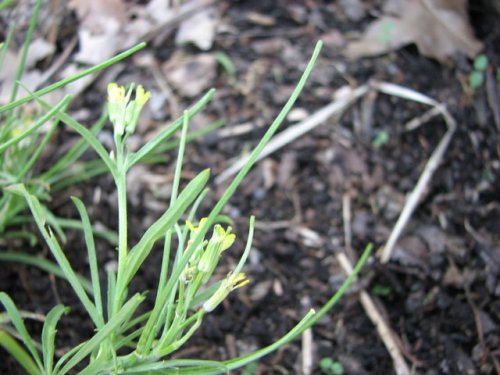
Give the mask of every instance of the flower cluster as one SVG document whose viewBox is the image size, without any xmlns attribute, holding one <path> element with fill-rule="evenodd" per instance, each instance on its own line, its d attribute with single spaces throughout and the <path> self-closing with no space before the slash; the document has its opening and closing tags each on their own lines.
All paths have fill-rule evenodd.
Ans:
<svg viewBox="0 0 500 375">
<path fill-rule="evenodd" d="M 236 273 L 238 274 L 229 273 L 227 277 L 222 281 L 219 287 L 216 291 L 208 300 L 203 303 L 203 308 L 206 312 L 210 312 L 216 308 L 229 294 L 232 291 L 243 286 L 248 285 L 249 281 L 244 273 Z"/>
<path fill-rule="evenodd" d="M 220 224 L 216 224 L 210 239 L 203 242 L 194 252 L 190 259 L 188 264 L 181 275 L 181 279 L 184 283 L 188 284 L 196 289 L 202 285 L 206 284 L 212 275 L 221 257 L 222 253 L 231 247 L 235 241 L 236 237 L 231 227 L 223 228 Z M 212 311 L 219 303 L 223 301 L 232 290 L 246 285 L 249 281 L 243 273 L 229 273 L 227 277 L 221 281 L 219 287 L 214 293 L 203 305 L 203 309 L 207 312 Z M 192 239 L 206 223 L 207 219 L 203 218 L 196 227 L 190 221 L 186 223 L 190 231 L 190 238 Z"/>
<path fill-rule="evenodd" d="M 135 98 L 131 100 L 132 93 L 134 89 L 134 84 L 126 91 L 124 87 L 114 83 L 110 83 L 107 88 L 108 94 L 108 107 L 110 119 L 114 127 L 115 137 L 122 137 L 124 134 L 129 135 L 134 132 L 142 109 L 144 105 L 149 99 L 151 95 L 150 92 L 145 91 L 143 87 L 140 84 L 135 91 Z"/>
</svg>

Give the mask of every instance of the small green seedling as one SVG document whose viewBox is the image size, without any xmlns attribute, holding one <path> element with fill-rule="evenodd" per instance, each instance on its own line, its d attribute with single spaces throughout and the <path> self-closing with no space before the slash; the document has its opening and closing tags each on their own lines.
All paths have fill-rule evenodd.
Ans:
<svg viewBox="0 0 500 375">
<path fill-rule="evenodd" d="M 230 57 L 227 53 L 221 51 L 217 51 L 213 53 L 213 56 L 216 60 L 222 67 L 227 74 L 231 76 L 234 76 L 236 72 L 236 68 Z"/>
<path fill-rule="evenodd" d="M 344 374 L 344 369 L 342 364 L 338 361 L 333 360 L 332 358 L 326 357 L 322 359 L 321 358 L 320 365 L 321 370 L 324 374 L 331 375 L 340 375 Z"/>
<path fill-rule="evenodd" d="M 392 293 L 392 289 L 390 287 L 386 287 L 381 285 L 375 285 L 371 290 L 372 294 L 383 297 L 387 297 L 388 296 Z"/>
<path fill-rule="evenodd" d="M 473 65 L 473 71 L 469 75 L 469 84 L 470 88 L 474 91 L 483 85 L 484 81 L 484 73 L 488 66 L 488 59 L 486 55 L 482 54 L 477 56 L 474 60 Z"/>
<path fill-rule="evenodd" d="M 376 148 L 380 148 L 386 144 L 387 144 L 390 138 L 390 136 L 388 132 L 386 131 L 379 131 L 376 135 L 372 142 L 372 145 Z"/>
</svg>

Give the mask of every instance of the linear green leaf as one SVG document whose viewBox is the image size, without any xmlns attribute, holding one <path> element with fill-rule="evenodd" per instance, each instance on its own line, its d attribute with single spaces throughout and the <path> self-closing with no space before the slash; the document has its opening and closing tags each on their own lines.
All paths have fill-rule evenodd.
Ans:
<svg viewBox="0 0 500 375">
<path fill-rule="evenodd" d="M 14 303 L 10 297 L 4 292 L 0 292 L 0 303 L 2 303 L 12 323 L 17 331 L 20 335 L 23 340 L 24 344 L 27 348 L 35 362 L 38 368 L 42 371 L 43 367 L 40 357 L 37 351 L 33 340 L 25 327 L 24 322 L 19 311 Z"/>
<path fill-rule="evenodd" d="M 0 252 L 0 261 L 6 261 L 17 262 L 28 265 L 33 266 L 59 277 L 67 280 L 66 276 L 59 266 L 55 263 L 44 258 L 30 254 L 23 253 L 19 252 Z M 90 293 L 93 293 L 93 289 L 91 283 L 84 277 L 80 275 L 76 275 L 85 290 Z"/>
<path fill-rule="evenodd" d="M 56 114 L 63 108 L 66 107 L 71 100 L 71 95 L 66 95 L 57 105 L 53 107 L 34 124 L 20 134 L 12 138 L 0 145 L 0 153 L 5 151 L 8 148 L 34 133 L 38 129 Z"/>
<path fill-rule="evenodd" d="M 14 357 L 19 364 L 27 371 L 29 375 L 41 375 L 41 372 L 35 363 L 30 356 L 19 344 L 19 343 L 6 332 L 0 329 L 0 344 L 8 353 Z"/>
<path fill-rule="evenodd" d="M 62 305 L 57 305 L 51 309 L 47 315 L 42 331 L 42 345 L 44 365 L 46 374 L 48 375 L 52 374 L 55 348 L 55 344 L 56 326 L 63 314 L 67 314 L 70 309 Z"/>
<path fill-rule="evenodd" d="M 91 353 L 105 340 L 116 331 L 117 328 L 130 317 L 140 304 L 145 298 L 143 295 L 137 294 L 130 299 L 114 317 L 110 320 L 88 341 L 83 345 L 81 347 L 60 371 L 60 374 L 65 374 Z"/>
<path fill-rule="evenodd" d="M 103 325 L 102 317 L 97 311 L 95 306 L 88 296 L 80 281 L 61 248 L 50 227 L 47 230 L 46 225 L 47 219 L 44 211 L 38 199 L 34 196 L 30 194 L 22 184 L 18 184 L 9 186 L 7 190 L 22 195 L 26 200 L 37 225 L 44 239 L 49 247 L 59 266 L 82 303 L 96 326 L 98 327 Z"/>
<path fill-rule="evenodd" d="M 164 236 L 166 229 L 172 227 L 180 218 L 185 212 L 187 208 L 197 197 L 203 190 L 208 180 L 210 173 L 208 168 L 198 174 L 193 180 L 191 180 L 179 196 L 174 204 L 147 230 L 143 236 L 130 252 L 127 267 L 126 283 L 129 282 L 151 250 L 156 241 Z"/>
<path fill-rule="evenodd" d="M 0 109 L 0 113 L 7 111 L 31 100 L 35 97 L 40 97 L 48 93 L 88 75 L 108 67 L 124 59 L 142 49 L 146 46 L 146 43 L 141 43 L 101 63 L 82 72 L 78 73 L 44 88 L 39 90 L 34 93 L 3 106 Z"/>
<path fill-rule="evenodd" d="M 97 311 L 101 316 L 104 322 L 103 308 L 101 294 L 100 280 L 99 275 L 96 251 L 92 228 L 88 214 L 82 201 L 75 197 L 70 197 L 77 208 L 81 218 L 88 255 L 89 266 L 91 275 L 91 279 L 95 304 Z"/>
<path fill-rule="evenodd" d="M 183 122 L 183 117 L 180 117 L 168 127 L 162 131 L 158 134 L 141 148 L 137 152 L 129 154 L 127 161 L 127 169 L 138 163 L 142 159 L 148 155 L 154 150 L 163 142 L 170 137 L 182 126 Z M 215 90 L 211 89 L 191 108 L 188 111 L 188 118 L 190 119 L 202 110 L 215 94 Z"/>
</svg>

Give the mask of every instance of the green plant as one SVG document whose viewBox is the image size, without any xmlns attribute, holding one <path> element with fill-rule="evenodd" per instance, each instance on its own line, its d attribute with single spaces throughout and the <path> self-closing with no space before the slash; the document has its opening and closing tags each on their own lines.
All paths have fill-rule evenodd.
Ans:
<svg viewBox="0 0 500 375">
<path fill-rule="evenodd" d="M 320 367 L 323 373 L 329 375 L 341 375 L 344 373 L 344 369 L 342 364 L 340 362 L 336 361 L 331 358 L 327 357 L 321 359 L 320 363 Z"/>
<path fill-rule="evenodd" d="M 377 148 L 381 148 L 382 147 L 389 142 L 390 138 L 390 134 L 386 131 L 383 130 L 378 132 L 377 133 L 375 137 L 372 142 L 372 145 Z"/>
<path fill-rule="evenodd" d="M 40 157 L 62 121 L 54 115 L 63 111 L 71 104 L 72 98 L 68 95 L 52 108 L 38 108 L 32 106 L 26 111 L 23 105 L 50 92 L 65 86 L 74 81 L 109 67 L 145 47 L 142 43 L 112 58 L 82 72 L 69 77 L 17 100 L 18 92 L 21 86 L 20 79 L 24 69 L 28 50 L 31 43 L 42 1 L 37 1 L 24 43 L 12 90 L 10 102 L 0 107 L 0 120 L 3 124 L 0 128 L 0 189 L 2 193 L 0 200 L 0 235 L 3 242 L 11 238 L 25 238 L 33 247 L 38 238 L 20 225 L 33 221 L 30 215 L 26 213 L 27 203 L 24 198 L 5 188 L 16 183 L 22 183 L 30 194 L 34 195 L 39 200 L 46 219 L 61 240 L 65 242 L 64 229 L 83 229 L 80 221 L 57 217 L 47 208 L 52 195 L 73 184 L 84 181 L 104 173 L 109 169 L 100 159 L 81 161 L 80 157 L 90 148 L 90 144 L 83 139 L 78 142 L 51 165 L 41 165 Z M 19 251 L 13 252 L 0 251 L 0 261 L 20 262 L 51 271 L 57 276 L 65 277 L 55 263 Z M 179 146 L 179 140 L 172 140 L 157 147 L 154 152 L 144 158 L 144 163 L 157 163 L 167 161 L 166 152 Z M 200 130 L 187 134 L 186 141 L 191 141 L 223 125 L 224 121 L 216 121 Z M 104 228 L 93 228 L 94 234 L 105 239 L 112 244 L 117 244 L 118 239 L 115 233 Z M 107 108 L 104 108 L 102 115 L 89 129 L 92 134 L 96 135 L 106 123 L 108 117 Z M 0 67 L 16 29 L 11 25 L 5 43 L 0 43 Z M 0 7 L 9 7 L 12 1 L 3 1 Z M 40 131 L 43 126 L 46 130 Z"/>
<path fill-rule="evenodd" d="M 484 74 L 488 66 L 488 59 L 486 55 L 482 54 L 475 57 L 473 64 L 473 71 L 469 75 L 469 85 L 473 92 L 474 91 L 483 85 L 484 81 Z"/>
<path fill-rule="evenodd" d="M 372 294 L 383 297 L 386 297 L 390 295 L 393 291 L 391 287 L 389 287 L 377 284 L 378 285 L 374 285 L 371 289 Z"/>
<path fill-rule="evenodd" d="M 24 323 L 25 316 L 6 293 L 0 291 L 0 301 L 5 308 L 0 327 L 0 344 L 31 374 L 65 374 L 78 368 L 81 374 L 118 373 L 214 374 L 227 372 L 250 363 L 294 339 L 324 315 L 338 300 L 352 282 L 366 260 L 371 249 L 367 248 L 353 272 L 333 297 L 317 312 L 311 311 L 284 337 L 267 347 L 241 357 L 222 362 L 181 359 L 165 359 L 187 341 L 201 324 L 204 316 L 218 306 L 230 292 L 248 283 L 242 269 L 248 255 L 253 234 L 254 218 L 250 218 L 250 228 L 245 251 L 235 269 L 222 280 L 215 281 L 211 277 L 223 253 L 231 246 L 235 239 L 230 227 L 225 228 L 219 223 L 222 210 L 288 113 L 303 87 L 319 54 L 322 43 L 318 43 L 309 64 L 291 97 L 251 154 L 249 160 L 234 179 L 206 218 L 197 221 L 197 209 L 208 192 L 209 170 L 202 171 L 181 190 L 181 174 L 189 120 L 202 109 L 214 95 L 213 89 L 182 116 L 135 152 L 127 149 L 127 139 L 135 130 L 142 107 L 150 95 L 140 87 L 124 88 L 112 83 L 108 88 L 108 104 L 109 116 L 114 128 L 114 150 L 108 150 L 98 141 L 95 131 L 88 129 L 64 112 L 71 98 L 67 97 L 56 106 L 49 105 L 40 97 L 49 90 L 43 89 L 0 108 L 1 114 L 33 99 L 47 112 L 21 137 L 14 135 L 14 141 L 7 140 L 3 152 L 16 146 L 29 135 L 36 133 L 40 124 L 51 118 L 72 128 L 82 137 L 82 144 L 93 149 L 98 155 L 103 166 L 112 176 L 117 190 L 118 210 L 117 269 L 107 271 L 107 285 L 101 285 L 101 268 L 98 263 L 92 225 L 83 202 L 75 197 L 71 198 L 79 213 L 89 263 L 90 281 L 86 282 L 74 271 L 63 250 L 60 239 L 55 234 L 57 223 L 41 202 L 42 195 L 32 188 L 28 179 L 6 180 L 1 190 L 27 204 L 34 221 L 57 263 L 58 272 L 66 278 L 86 311 L 95 328 L 95 334 L 55 360 L 55 336 L 58 323 L 69 311 L 68 307 L 57 305 L 47 313 L 43 326 L 40 346 L 31 336 Z M 146 231 L 137 243 L 130 246 L 127 207 L 127 172 L 135 165 L 155 155 L 155 151 L 180 129 L 181 133 L 178 149 L 170 206 Z M 163 242 L 163 256 L 159 271 L 158 284 L 153 306 L 149 311 L 137 310 L 145 298 L 146 291 L 129 295 L 129 287 L 139 269 L 158 242 Z M 54 269 L 54 264 L 45 264 L 45 269 Z"/>
<path fill-rule="evenodd" d="M 0 201 L 0 234 L 6 239 L 10 237 L 27 237 L 33 245 L 36 237 L 27 231 L 16 231 L 9 229 L 31 220 L 24 213 L 27 206 L 25 200 L 9 192 L 5 187 L 15 183 L 23 183 L 28 191 L 44 202 L 48 201 L 52 193 L 62 188 L 70 181 L 74 183 L 105 172 L 101 162 L 76 162 L 90 146 L 82 141 L 78 143 L 58 159 L 58 161 L 42 172 L 35 172 L 35 167 L 42 153 L 59 125 L 59 121 L 55 117 L 55 113 L 62 112 L 70 105 L 71 97 L 67 95 L 55 106 L 44 112 L 38 109 L 25 111 L 22 104 L 62 87 L 85 76 L 106 68 L 143 48 L 144 43 L 134 47 L 102 63 L 38 91 L 32 95 L 16 100 L 20 86 L 20 79 L 25 67 L 26 58 L 42 3 L 38 0 L 27 32 L 13 84 L 10 103 L 0 107 L 0 120 L 3 124 L 0 128 L 0 187 L 2 194 Z M 78 222 L 58 219 L 43 205 L 47 219 L 61 238 L 64 239 L 63 227 L 78 226 Z M 6 40 L 0 47 L 0 66 L 16 28 L 11 25 Z M 90 129 L 93 134 L 97 134 L 106 122 L 107 116 L 105 112 L 101 117 Z M 109 232 L 97 230 L 97 235 L 103 235 L 113 242 L 113 235 Z M 44 126 L 48 127 L 44 133 L 39 130 Z M 9 6 L 11 2 L 4 2 L 1 6 Z"/>
</svg>

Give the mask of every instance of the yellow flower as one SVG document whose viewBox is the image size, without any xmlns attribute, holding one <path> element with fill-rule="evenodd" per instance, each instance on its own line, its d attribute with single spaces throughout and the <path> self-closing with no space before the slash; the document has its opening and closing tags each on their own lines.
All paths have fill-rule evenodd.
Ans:
<svg viewBox="0 0 500 375">
<path fill-rule="evenodd" d="M 145 91 L 143 87 L 140 84 L 135 91 L 135 100 L 130 100 L 134 86 L 133 84 L 126 92 L 124 87 L 114 83 L 110 83 L 108 86 L 108 105 L 110 121 L 113 123 L 115 134 L 123 137 L 124 133 L 131 134 L 134 132 L 142 109 L 144 105 L 151 96 L 150 92 Z"/>
<path fill-rule="evenodd" d="M 132 134 L 135 130 L 140 114 L 145 103 L 150 99 L 151 93 L 144 90 L 140 84 L 136 89 L 135 98 L 127 107 L 125 116 L 127 125 L 125 129 L 128 134 Z"/>
<path fill-rule="evenodd" d="M 124 107 L 126 106 L 125 99 L 125 88 L 115 83 L 110 83 L 107 88 L 108 94 L 108 107 L 110 120 L 113 124 L 115 133 L 121 136 L 124 132 L 125 128 Z"/>
<path fill-rule="evenodd" d="M 231 272 L 221 283 L 218 289 L 214 293 L 203 305 L 203 309 L 207 312 L 211 312 L 228 296 L 230 292 L 238 288 L 240 288 L 246 285 L 250 282 L 246 277 L 244 273 L 233 274 Z"/>
<path fill-rule="evenodd" d="M 220 224 L 216 224 L 212 235 L 198 265 L 199 270 L 206 273 L 204 280 L 205 283 L 211 275 L 217 264 L 223 251 L 227 250 L 234 242 L 236 237 L 235 234 L 231 233 L 232 228 L 228 227 L 226 231 Z"/>
</svg>

